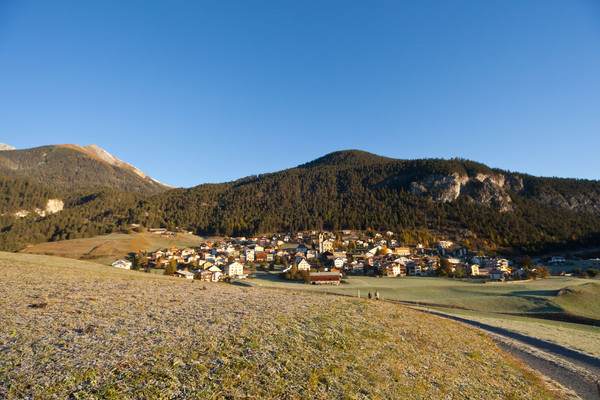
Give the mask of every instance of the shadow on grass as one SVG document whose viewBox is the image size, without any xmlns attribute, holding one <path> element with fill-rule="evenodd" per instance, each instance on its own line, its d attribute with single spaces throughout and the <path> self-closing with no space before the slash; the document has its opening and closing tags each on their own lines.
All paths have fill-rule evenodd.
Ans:
<svg viewBox="0 0 600 400">
<path fill-rule="evenodd" d="M 550 297 L 554 297 L 557 296 L 560 290 L 530 290 L 528 291 L 513 291 L 509 293 L 509 295 L 526 296 Z"/>
<path fill-rule="evenodd" d="M 558 306 L 549 299 L 543 297 L 554 297 L 558 291 L 552 290 L 541 290 L 539 291 L 517 291 L 500 295 L 504 297 L 519 298 L 524 301 L 523 305 L 526 305 L 526 309 L 520 310 L 529 313 L 561 313 L 566 311 L 563 308 Z"/>
</svg>

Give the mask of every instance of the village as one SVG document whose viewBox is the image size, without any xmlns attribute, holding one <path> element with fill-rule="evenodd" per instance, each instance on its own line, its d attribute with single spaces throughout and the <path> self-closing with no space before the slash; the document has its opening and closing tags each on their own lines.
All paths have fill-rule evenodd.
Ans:
<svg viewBox="0 0 600 400">
<path fill-rule="evenodd" d="M 534 266 L 528 258 L 515 260 L 499 257 L 493 257 L 469 251 L 449 240 L 439 240 L 431 247 L 418 244 L 411 246 L 401 246 L 393 232 L 373 233 L 368 237 L 363 233 L 344 230 L 338 233 L 312 231 L 281 234 L 249 238 L 242 237 L 226 238 L 221 241 L 206 242 L 195 248 L 166 248 L 149 253 L 138 251 L 128 260 L 120 259 L 113 263 L 114 267 L 147 271 L 154 270 L 164 270 L 164 274 L 183 278 L 214 282 L 245 279 L 258 267 L 264 270 L 281 272 L 282 278 L 302 280 L 311 284 L 339 284 L 342 278 L 352 275 L 374 276 L 392 278 L 411 276 L 440 276 L 460 278 L 474 277 L 490 281 L 517 280 L 548 276 L 548 268 Z M 165 229 L 155 228 L 148 231 L 165 237 L 174 234 Z M 559 264 L 566 262 L 564 257 L 551 257 L 550 263 Z"/>
</svg>

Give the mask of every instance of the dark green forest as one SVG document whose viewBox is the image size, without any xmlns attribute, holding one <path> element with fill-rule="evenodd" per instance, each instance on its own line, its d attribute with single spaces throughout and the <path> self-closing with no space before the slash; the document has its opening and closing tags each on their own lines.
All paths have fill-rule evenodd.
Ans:
<svg viewBox="0 0 600 400">
<path fill-rule="evenodd" d="M 451 238 L 473 249 L 480 248 L 497 251 L 534 254 L 557 250 L 600 245 L 600 216 L 592 211 L 581 211 L 572 206 L 574 199 L 585 198 L 592 202 L 600 202 L 600 184 L 596 181 L 533 177 L 521 174 L 510 174 L 523 180 L 523 188 L 518 192 L 509 192 L 513 207 L 512 211 L 501 212 L 495 207 L 475 202 L 466 194 L 451 202 L 436 202 L 423 195 L 411 194 L 410 183 L 435 175 L 509 174 L 469 160 L 456 159 L 394 160 L 359 151 L 346 151 L 333 153 L 298 167 L 274 173 L 247 177 L 234 182 L 201 185 L 190 189 L 174 189 L 151 195 L 107 188 L 63 194 L 67 209 L 50 217 L 17 219 L 6 215 L 2 217 L 0 239 L 4 250 L 17 250 L 31 243 L 91 236 L 126 229 L 132 222 L 148 227 L 190 230 L 201 235 L 247 236 L 264 233 L 316 229 L 333 230 L 350 229 L 404 232 L 408 242 L 431 236 Z M 43 187 L 15 180 L 15 188 L 3 188 L 11 199 L 3 209 L 10 211 L 19 203 L 13 199 L 17 187 L 27 187 L 27 204 L 38 205 L 45 199 L 62 193 L 44 192 Z M 569 207 L 554 204 L 554 199 L 570 199 Z"/>
</svg>

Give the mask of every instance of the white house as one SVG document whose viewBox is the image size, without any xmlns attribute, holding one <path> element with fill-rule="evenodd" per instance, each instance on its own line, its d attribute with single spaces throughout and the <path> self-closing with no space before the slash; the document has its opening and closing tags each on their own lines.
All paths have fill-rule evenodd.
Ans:
<svg viewBox="0 0 600 400">
<path fill-rule="evenodd" d="M 128 261 L 121 259 L 118 260 L 111 264 L 114 267 L 125 269 L 131 269 L 132 263 Z"/>
<path fill-rule="evenodd" d="M 452 241 L 448 241 L 442 240 L 443 241 L 439 241 L 437 245 L 439 249 L 448 249 L 452 247 L 454 243 Z"/>
<path fill-rule="evenodd" d="M 181 277 L 187 279 L 194 279 L 194 273 L 191 272 L 186 270 L 180 270 L 182 271 L 177 271 L 173 274 L 177 277 Z"/>
<path fill-rule="evenodd" d="M 224 275 L 231 277 L 243 277 L 244 275 L 243 269 L 243 265 L 237 262 L 233 262 L 228 264 L 223 267 L 223 271 Z"/>
<path fill-rule="evenodd" d="M 305 270 L 310 271 L 311 266 L 310 265 L 305 259 L 302 259 L 297 265 L 298 272 L 299 271 Z"/>
<path fill-rule="evenodd" d="M 447 260 L 454 266 L 455 266 L 461 263 L 461 260 L 456 258 L 448 258 Z"/>
<path fill-rule="evenodd" d="M 345 260 L 342 258 L 335 258 L 334 261 L 334 267 L 337 268 L 342 268 L 345 264 Z"/>
<path fill-rule="evenodd" d="M 185 256 L 192 255 L 196 253 L 194 249 L 188 248 L 186 248 L 181 250 L 181 256 Z"/>
<path fill-rule="evenodd" d="M 364 264 L 357 261 L 355 261 L 351 264 L 351 268 L 352 272 L 357 273 L 362 273 L 364 269 Z"/>
<path fill-rule="evenodd" d="M 222 275 L 222 271 L 217 267 L 216 266 L 212 266 L 210 267 L 200 271 L 201 279 L 205 281 L 213 282 L 217 282 L 221 280 Z"/>
<path fill-rule="evenodd" d="M 403 264 L 395 263 L 391 263 L 391 268 L 393 277 L 394 276 L 405 276 L 406 274 L 406 269 L 404 265 Z"/>
</svg>

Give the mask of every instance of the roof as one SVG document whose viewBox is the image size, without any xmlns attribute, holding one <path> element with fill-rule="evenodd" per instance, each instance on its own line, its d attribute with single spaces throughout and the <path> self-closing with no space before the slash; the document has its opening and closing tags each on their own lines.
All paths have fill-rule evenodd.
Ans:
<svg viewBox="0 0 600 400">
<path fill-rule="evenodd" d="M 183 270 L 179 271 L 176 271 L 175 274 L 178 274 L 186 276 L 191 276 L 193 277 L 194 275 L 195 274 L 189 271 Z"/>
<path fill-rule="evenodd" d="M 325 281 L 340 281 L 341 277 L 340 273 L 338 272 L 318 272 L 314 273 L 310 273 L 310 282 Z"/>
<path fill-rule="evenodd" d="M 316 276 L 335 276 L 339 277 L 341 273 L 337 272 L 333 272 L 329 271 L 331 272 L 310 272 L 310 275 L 311 277 Z"/>
</svg>

